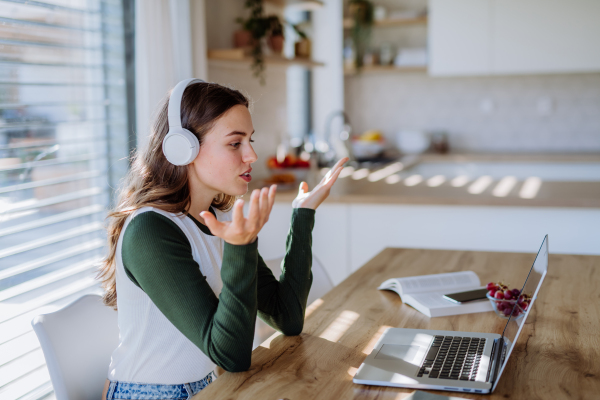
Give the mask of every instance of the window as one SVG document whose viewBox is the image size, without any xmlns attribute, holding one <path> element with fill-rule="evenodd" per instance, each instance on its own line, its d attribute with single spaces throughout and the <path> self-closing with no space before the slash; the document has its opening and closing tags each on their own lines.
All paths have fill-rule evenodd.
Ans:
<svg viewBox="0 0 600 400">
<path fill-rule="evenodd" d="M 106 241 L 104 228 L 106 213 L 111 204 L 113 190 L 127 170 L 131 138 L 128 131 L 131 110 L 126 81 L 126 45 L 124 25 L 131 2 L 118 0 L 0 0 L 0 398 L 6 400 L 51 397 L 52 389 L 41 349 L 31 326 L 33 316 L 58 309 L 86 293 L 99 290 L 94 264 L 104 255 Z"/>
</svg>

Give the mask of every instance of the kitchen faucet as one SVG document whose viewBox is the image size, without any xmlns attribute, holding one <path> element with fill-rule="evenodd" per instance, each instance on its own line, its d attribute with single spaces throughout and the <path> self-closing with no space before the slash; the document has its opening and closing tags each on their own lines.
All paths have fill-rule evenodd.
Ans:
<svg viewBox="0 0 600 400">
<path fill-rule="evenodd" d="M 327 115 L 325 126 L 325 130 L 324 141 L 325 145 L 321 149 L 317 148 L 322 154 L 324 159 L 323 161 L 327 164 L 336 159 L 344 157 L 349 157 L 349 163 L 354 163 L 355 159 L 352 148 L 351 139 L 352 127 L 348 115 L 342 110 L 336 110 Z M 339 142 L 337 143 L 331 141 L 331 129 L 334 119 L 342 115 L 344 124 L 342 131 L 338 134 Z M 341 143 L 344 147 L 339 147 Z"/>
</svg>

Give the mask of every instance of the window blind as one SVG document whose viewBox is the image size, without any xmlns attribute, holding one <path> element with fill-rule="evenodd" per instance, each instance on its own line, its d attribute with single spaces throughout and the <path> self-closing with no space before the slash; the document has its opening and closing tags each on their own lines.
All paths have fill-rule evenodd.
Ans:
<svg viewBox="0 0 600 400">
<path fill-rule="evenodd" d="M 129 150 L 128 119 L 131 109 L 128 105 L 126 77 L 126 46 L 124 26 L 124 5 L 121 0 L 0 0 L 0 398 L 6 400 L 52 397 L 52 388 L 42 352 L 30 323 L 34 316 L 58 309 L 84 294 L 100 290 L 95 277 L 97 263 L 106 250 L 105 218 L 112 201 L 113 190 L 127 171 Z"/>
</svg>

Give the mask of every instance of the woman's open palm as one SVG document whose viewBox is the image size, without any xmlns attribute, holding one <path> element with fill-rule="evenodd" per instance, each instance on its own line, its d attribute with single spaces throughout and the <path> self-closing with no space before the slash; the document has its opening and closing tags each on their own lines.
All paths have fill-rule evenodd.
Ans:
<svg viewBox="0 0 600 400">
<path fill-rule="evenodd" d="M 319 183 L 319 184 L 314 187 L 312 191 L 308 192 L 308 184 L 305 182 L 301 182 L 298 195 L 292 202 L 292 206 L 295 208 L 309 208 L 315 210 L 328 196 L 333 185 L 334 184 L 343 168 L 343 166 L 349 159 L 346 157 L 337 162 L 328 172 Z"/>
<path fill-rule="evenodd" d="M 233 209 L 232 221 L 218 221 L 212 213 L 205 211 L 200 214 L 206 225 L 214 235 L 221 238 L 230 244 L 237 245 L 243 245 L 254 242 L 259 232 L 268 220 L 275 199 L 276 185 L 272 185 L 270 188 L 256 189 L 251 194 L 249 211 L 247 219 L 243 213 L 244 200 L 238 199 L 235 203 Z"/>
</svg>

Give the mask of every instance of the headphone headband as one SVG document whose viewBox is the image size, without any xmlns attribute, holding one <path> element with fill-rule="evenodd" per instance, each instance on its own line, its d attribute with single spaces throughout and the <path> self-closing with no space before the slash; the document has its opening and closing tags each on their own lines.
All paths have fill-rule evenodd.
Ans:
<svg viewBox="0 0 600 400">
<path fill-rule="evenodd" d="M 183 94 L 187 86 L 191 83 L 200 82 L 205 82 L 202 80 L 194 78 L 184 80 L 180 81 L 173 89 L 170 96 L 169 100 L 168 109 L 168 118 L 169 128 L 177 128 L 181 127 L 181 111 L 180 111 L 182 99 Z"/>
</svg>

